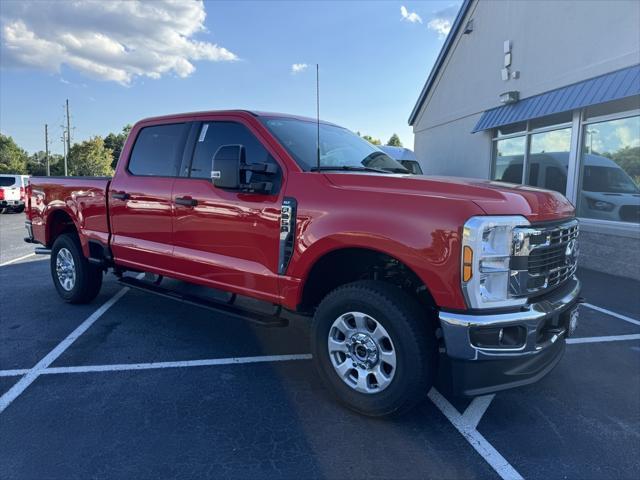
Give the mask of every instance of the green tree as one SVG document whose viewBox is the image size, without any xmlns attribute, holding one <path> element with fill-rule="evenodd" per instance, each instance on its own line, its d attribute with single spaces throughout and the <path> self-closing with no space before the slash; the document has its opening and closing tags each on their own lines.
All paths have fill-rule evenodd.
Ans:
<svg viewBox="0 0 640 480">
<path fill-rule="evenodd" d="M 50 170 L 51 176 L 64 176 L 64 159 L 63 155 L 59 154 L 50 154 Z"/>
<path fill-rule="evenodd" d="M 7 136 L 0 133 L 0 173 L 25 174 L 27 173 L 27 162 L 28 156 L 27 152 L 18 146 L 10 136 Z"/>
<path fill-rule="evenodd" d="M 105 137 L 104 141 L 105 147 L 112 150 L 112 154 L 113 158 L 111 166 L 114 170 L 122 150 L 127 137 L 132 127 L 130 124 L 127 124 L 120 133 L 110 133 Z"/>
<path fill-rule="evenodd" d="M 46 165 L 46 153 L 43 151 L 39 151 L 29 156 L 27 162 L 27 171 L 29 175 L 41 176 L 45 176 L 47 172 Z"/>
<path fill-rule="evenodd" d="M 74 144 L 71 148 L 68 160 L 68 169 L 70 175 L 85 176 L 108 176 L 113 174 L 112 161 L 112 151 L 105 147 L 105 142 L 100 136 L 95 136 L 90 139 L 83 142 Z"/>
<path fill-rule="evenodd" d="M 388 146 L 401 147 L 403 146 L 401 141 L 396 133 L 394 133 L 390 138 L 386 145 Z"/>
<path fill-rule="evenodd" d="M 381 145 L 381 141 L 372 137 L 369 135 L 365 135 L 361 137 L 374 145 Z"/>
</svg>

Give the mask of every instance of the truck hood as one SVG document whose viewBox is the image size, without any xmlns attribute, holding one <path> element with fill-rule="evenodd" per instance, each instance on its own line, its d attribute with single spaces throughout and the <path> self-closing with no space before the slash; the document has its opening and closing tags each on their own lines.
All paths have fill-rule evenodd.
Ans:
<svg viewBox="0 0 640 480">
<path fill-rule="evenodd" d="M 575 212 L 573 205 L 560 193 L 528 186 L 486 180 L 452 177 L 401 175 L 393 174 L 386 175 L 355 172 L 325 173 L 328 180 L 337 187 L 353 190 L 372 190 L 403 195 L 447 198 L 467 200 L 474 203 L 488 215 L 523 215 L 532 223 L 551 221 L 574 216 Z"/>
</svg>

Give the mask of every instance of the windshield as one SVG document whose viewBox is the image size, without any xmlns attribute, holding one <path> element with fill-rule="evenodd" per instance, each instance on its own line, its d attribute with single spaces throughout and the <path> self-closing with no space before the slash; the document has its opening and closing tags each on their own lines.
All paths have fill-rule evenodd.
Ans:
<svg viewBox="0 0 640 480">
<path fill-rule="evenodd" d="M 640 191 L 631 178 L 620 168 L 593 166 L 586 165 L 584 169 L 583 186 L 583 191 L 609 193 L 637 193 Z"/>
<path fill-rule="evenodd" d="M 408 173 L 407 169 L 367 141 L 346 129 L 341 127 L 320 123 L 320 165 L 322 169 L 377 169 L 386 172 Z M 317 123 L 290 118 L 260 118 L 264 124 L 294 158 L 301 168 L 307 171 L 315 169 L 317 165 Z"/>
</svg>

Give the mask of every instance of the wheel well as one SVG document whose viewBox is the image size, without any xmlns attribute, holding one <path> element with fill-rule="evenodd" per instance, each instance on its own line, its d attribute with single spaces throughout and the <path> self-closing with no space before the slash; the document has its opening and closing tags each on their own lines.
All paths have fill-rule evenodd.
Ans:
<svg viewBox="0 0 640 480">
<path fill-rule="evenodd" d="M 418 276 L 405 264 L 391 256 L 377 251 L 360 248 L 347 248 L 330 252 L 317 261 L 311 269 L 304 286 L 301 304 L 298 310 L 305 311 L 313 311 L 324 297 L 331 291 L 344 284 L 365 279 L 379 280 L 394 284 L 417 299 L 424 309 L 432 310 L 436 308 L 434 300 L 426 286 Z"/>
<path fill-rule="evenodd" d="M 75 225 L 69 214 L 62 210 L 56 210 L 49 215 L 47 221 L 49 233 L 48 238 L 48 247 L 52 246 L 58 236 L 64 233 L 77 233 Z"/>
</svg>

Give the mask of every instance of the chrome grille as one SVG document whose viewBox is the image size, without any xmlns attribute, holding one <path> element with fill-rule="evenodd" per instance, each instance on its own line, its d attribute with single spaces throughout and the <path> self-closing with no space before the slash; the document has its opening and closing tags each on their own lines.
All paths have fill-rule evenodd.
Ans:
<svg viewBox="0 0 640 480">
<path fill-rule="evenodd" d="M 576 271 L 578 248 L 577 239 L 579 230 L 577 220 L 572 220 L 563 224 L 547 227 L 530 227 L 518 229 L 514 234 L 509 287 L 511 296 L 530 296 L 538 294 L 560 285 L 570 278 Z"/>
</svg>

